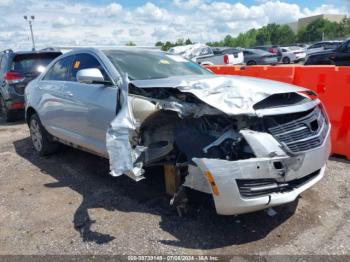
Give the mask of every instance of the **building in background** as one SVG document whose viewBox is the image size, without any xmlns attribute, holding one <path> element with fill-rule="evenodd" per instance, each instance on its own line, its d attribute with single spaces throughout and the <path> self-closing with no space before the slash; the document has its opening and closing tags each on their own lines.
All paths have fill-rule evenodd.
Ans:
<svg viewBox="0 0 350 262">
<path fill-rule="evenodd" d="M 300 18 L 298 21 L 287 24 L 295 33 L 297 33 L 299 29 L 305 27 L 312 22 L 318 19 L 324 19 L 328 20 L 332 22 L 337 22 L 337 23 L 341 22 L 345 17 L 346 19 L 346 15 L 342 14 L 319 14 L 321 15 L 317 15 L 308 17 Z"/>
</svg>

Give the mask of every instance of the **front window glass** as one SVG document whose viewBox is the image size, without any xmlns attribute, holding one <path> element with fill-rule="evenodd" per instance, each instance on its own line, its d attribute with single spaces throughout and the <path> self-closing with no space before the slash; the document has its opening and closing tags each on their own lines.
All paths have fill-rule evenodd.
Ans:
<svg viewBox="0 0 350 262">
<path fill-rule="evenodd" d="M 70 77 L 71 82 L 72 81 L 77 81 L 76 76 L 76 75 L 79 70 L 86 69 L 95 68 L 99 69 L 104 77 L 105 80 L 108 80 L 109 78 L 104 69 L 98 60 L 93 56 L 89 54 L 83 53 L 75 55 L 72 69 Z"/>
</svg>

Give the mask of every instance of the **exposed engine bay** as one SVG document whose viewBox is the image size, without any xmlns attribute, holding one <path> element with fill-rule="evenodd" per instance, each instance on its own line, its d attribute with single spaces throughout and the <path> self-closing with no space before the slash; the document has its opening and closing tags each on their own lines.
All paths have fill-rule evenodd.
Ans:
<svg viewBox="0 0 350 262">
<path fill-rule="evenodd" d="M 250 88 L 237 90 L 231 79 L 223 78 L 219 84 L 199 79 L 178 83 L 176 79 L 164 87 L 164 80 L 155 80 L 153 86 L 149 82 L 134 81 L 125 86 L 121 98 L 121 110 L 113 122 L 107 134 L 107 147 L 109 151 L 112 175 L 126 174 L 137 181 L 143 178 L 143 168 L 148 166 L 171 165 L 178 168 L 183 186 L 213 195 L 218 214 L 244 213 L 255 208 L 250 206 L 241 208 L 227 203 L 231 197 L 238 198 L 249 196 L 263 196 L 268 197 L 271 192 L 278 192 L 279 188 L 289 188 L 291 192 L 296 191 L 291 187 L 285 187 L 285 181 L 305 181 L 301 178 L 310 174 L 319 175 L 329 154 L 329 145 L 326 149 L 318 150 L 324 145 L 329 133 L 329 124 L 319 100 L 314 98 L 315 94 L 305 89 L 287 88 L 278 94 L 271 89 L 253 92 Z M 237 188 L 246 179 L 256 179 L 260 177 L 272 181 L 266 184 L 257 181 L 253 183 L 246 182 L 242 185 L 262 185 L 261 187 Z M 236 184 L 235 196 L 224 193 L 226 184 Z M 267 201 L 260 199 L 258 205 L 272 203 L 271 199 Z M 304 162 L 317 157 L 315 165 Z M 308 150 L 315 150 L 313 154 L 308 155 Z M 309 183 L 312 179 L 311 178 L 304 183 Z M 251 190 L 259 192 L 251 194 Z M 227 192 L 234 190 L 227 188 Z M 129 157 L 125 158 L 126 153 Z"/>
</svg>

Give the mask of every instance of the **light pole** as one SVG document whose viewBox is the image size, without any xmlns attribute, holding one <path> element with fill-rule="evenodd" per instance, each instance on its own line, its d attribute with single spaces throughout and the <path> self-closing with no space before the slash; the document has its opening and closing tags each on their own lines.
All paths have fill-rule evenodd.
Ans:
<svg viewBox="0 0 350 262">
<path fill-rule="evenodd" d="M 35 44 L 33 32 L 32 26 L 32 22 L 34 22 L 35 16 L 29 16 L 31 17 L 25 16 L 24 15 L 24 19 L 27 21 L 28 21 L 31 33 L 32 45 L 32 47 L 33 45 L 32 50 L 35 51 Z"/>
</svg>

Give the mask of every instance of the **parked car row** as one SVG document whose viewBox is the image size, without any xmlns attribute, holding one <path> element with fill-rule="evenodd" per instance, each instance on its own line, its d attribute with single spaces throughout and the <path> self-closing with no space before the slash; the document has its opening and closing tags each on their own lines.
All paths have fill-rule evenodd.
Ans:
<svg viewBox="0 0 350 262">
<path fill-rule="evenodd" d="M 313 44 L 309 46 L 296 44 L 291 46 L 282 47 L 274 46 L 259 46 L 255 48 L 265 50 L 276 55 L 279 59 L 279 61 L 285 64 L 293 63 L 297 63 L 304 60 L 304 65 L 329 65 L 346 66 L 350 66 L 350 39 L 344 41 L 323 41 Z"/>
<path fill-rule="evenodd" d="M 244 63 L 247 65 L 274 65 L 279 63 L 288 64 L 293 63 L 297 63 L 303 60 L 306 56 L 305 51 L 303 48 L 296 46 L 285 47 L 271 46 L 259 46 L 249 49 L 238 49 L 243 51 Z M 223 53 L 228 53 L 233 51 L 230 50 L 238 50 L 234 48 L 217 47 L 216 49 Z"/>
<path fill-rule="evenodd" d="M 235 65 L 235 64 L 258 65 L 272 65 L 280 63 L 284 63 L 286 64 L 299 62 L 304 59 L 306 55 L 304 50 L 300 47 L 281 47 L 273 46 L 275 47 L 262 46 L 250 49 L 235 48 L 229 47 L 212 47 L 201 44 L 195 44 L 191 45 L 181 46 L 174 47 L 168 50 L 168 53 L 180 55 L 187 59 L 189 59 L 202 65 L 221 65 L 230 64 Z"/>
<path fill-rule="evenodd" d="M 178 46 L 170 49 L 168 53 L 180 55 L 186 58 L 203 65 L 212 65 L 216 64 L 221 65 L 229 64 L 233 65 L 237 64 L 256 65 L 267 65 L 284 64 L 299 63 L 305 61 L 305 65 L 320 64 L 324 64 L 347 65 L 348 61 L 346 57 L 347 51 L 341 52 L 344 49 L 342 41 L 322 41 L 309 46 L 307 45 L 297 44 L 285 46 L 270 45 L 262 46 L 258 46 L 249 49 L 226 47 L 212 47 L 201 44 L 197 44 L 182 46 Z"/>
</svg>

